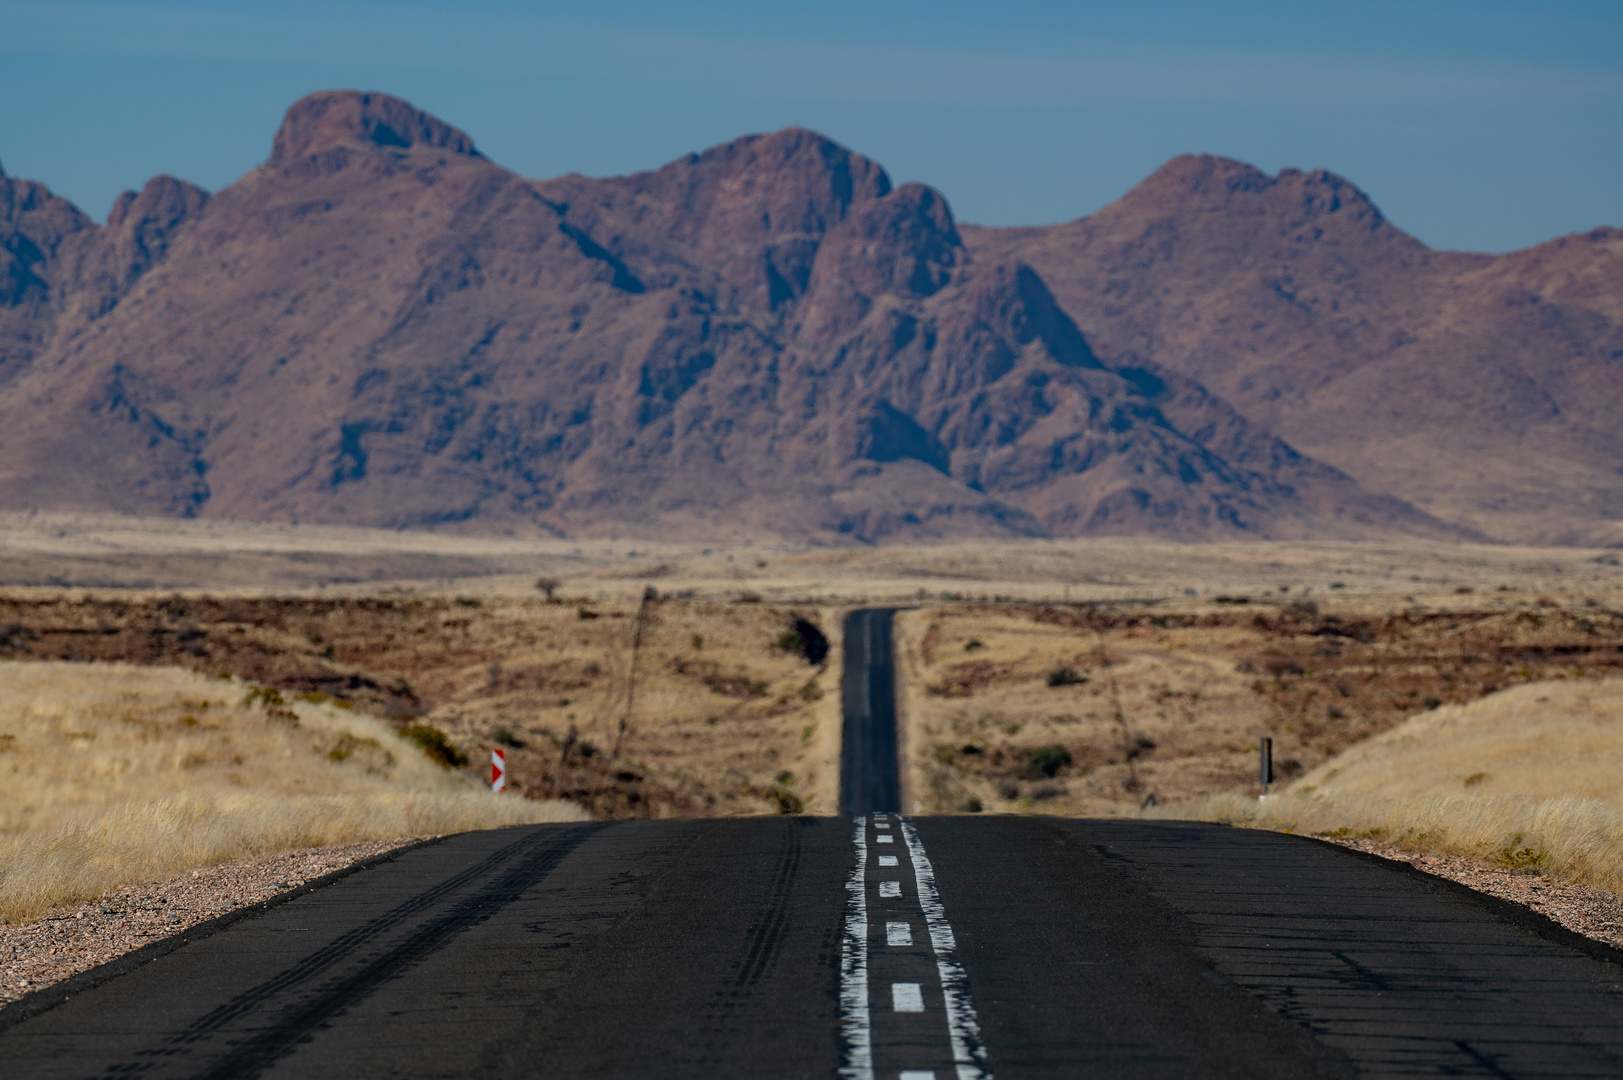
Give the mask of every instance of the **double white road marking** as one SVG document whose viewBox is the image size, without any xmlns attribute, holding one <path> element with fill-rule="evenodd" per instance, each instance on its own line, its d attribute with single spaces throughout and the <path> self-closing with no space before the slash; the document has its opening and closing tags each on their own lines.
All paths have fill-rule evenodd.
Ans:
<svg viewBox="0 0 1623 1080">
<path fill-rule="evenodd" d="M 980 1041 L 978 1021 L 968 993 L 967 976 L 955 956 L 956 943 L 937 891 L 933 870 L 913 825 L 894 815 L 874 815 L 870 828 L 875 845 L 894 844 L 897 830 L 906 844 L 911 874 L 906 874 L 895 855 L 876 855 L 878 899 L 900 899 L 910 876 L 924 929 L 934 958 L 946 1039 L 933 1050 L 918 1046 L 904 1032 L 896 1037 L 896 1047 L 879 1047 L 886 1069 L 876 1073 L 875 1021 L 870 1002 L 889 998 L 891 1014 L 923 1014 L 931 1012 L 935 988 L 913 981 L 890 981 L 888 992 L 870 993 L 869 852 L 870 820 L 856 817 L 854 840 L 856 863 L 847 884 L 848 900 L 841 958 L 841 999 L 844 1064 L 839 1074 L 849 1080 L 943 1080 L 934 1069 L 901 1067 L 925 1062 L 889 1061 L 892 1057 L 925 1056 L 938 1060 L 950 1057 L 955 1080 L 991 1080 Z M 914 945 L 913 921 L 894 919 L 896 905 L 884 905 L 888 918 L 884 923 L 886 948 Z M 881 1029 L 891 1029 L 897 1022 L 881 1022 Z M 880 963 L 881 972 L 894 964 Z"/>
</svg>

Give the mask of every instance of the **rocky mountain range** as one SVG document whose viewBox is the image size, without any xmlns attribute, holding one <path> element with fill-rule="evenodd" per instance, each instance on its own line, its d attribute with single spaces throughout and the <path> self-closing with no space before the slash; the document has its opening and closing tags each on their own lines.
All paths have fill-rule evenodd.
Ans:
<svg viewBox="0 0 1623 1080">
<path fill-rule="evenodd" d="M 632 177 L 524 179 L 484 157 L 467 134 L 389 95 L 344 91 L 313 94 L 290 108 L 265 163 L 216 195 L 166 176 L 119 198 L 102 226 L 38 183 L 0 176 L 0 506 L 586 536 L 758 537 L 824 544 L 978 536 L 1162 535 L 1189 539 L 1418 536 L 1623 542 L 1623 448 L 1604 419 L 1623 369 L 1623 234 L 1606 229 L 1502 257 L 1433 252 L 1391 226 L 1353 185 L 1325 173 L 1267 175 L 1223 158 L 1177 158 L 1120 201 L 1078 222 L 1032 230 L 960 227 L 941 193 L 920 184 L 894 185 L 879 164 L 802 128 L 746 137 Z"/>
<path fill-rule="evenodd" d="M 1021 259 L 1038 271 L 1102 355 L 1191 378 L 1302 451 L 1442 519 L 1506 540 L 1611 545 L 1623 543 L 1623 430 L 1613 413 L 1623 402 L 1623 229 L 1600 228 L 1501 256 L 1432 250 L 1392 226 L 1364 193 L 1333 173 L 1286 170 L 1273 178 L 1235 160 L 1189 156 L 1171 161 L 1118 202 L 1075 222 L 1039 229 L 964 229 L 968 245 L 982 259 Z"/>
</svg>

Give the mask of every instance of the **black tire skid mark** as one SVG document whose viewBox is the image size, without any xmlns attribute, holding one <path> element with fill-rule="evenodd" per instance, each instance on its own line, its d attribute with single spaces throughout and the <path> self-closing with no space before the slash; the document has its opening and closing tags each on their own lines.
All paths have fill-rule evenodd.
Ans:
<svg viewBox="0 0 1623 1080">
<path fill-rule="evenodd" d="M 802 860 L 802 845 L 798 830 L 786 827 L 784 849 L 779 857 L 767 906 L 750 930 L 744 959 L 734 983 L 735 987 L 754 987 L 768 973 L 775 962 L 787 927 L 789 902 Z"/>
<path fill-rule="evenodd" d="M 237 996 L 166 1040 L 158 1048 L 136 1053 L 146 1061 L 122 1063 L 109 1067 L 103 1075 L 115 1078 L 149 1071 L 160 1063 L 151 1059 L 181 1056 L 229 1023 L 314 980 L 405 921 L 431 908 L 450 894 L 522 855 L 523 861 L 410 933 L 405 939 L 352 974 L 326 984 L 270 1026 L 245 1040 L 194 1076 L 201 1080 L 254 1077 L 331 1021 L 367 997 L 381 985 L 438 951 L 454 936 L 484 922 L 542 878 L 604 823 L 593 823 L 563 830 L 532 833 L 344 935 L 280 974 Z"/>
<path fill-rule="evenodd" d="M 788 923 L 788 904 L 802 862 L 802 843 L 799 829 L 792 826 L 790 820 L 803 824 L 806 819 L 791 819 L 784 822 L 783 844 L 772 872 L 772 884 L 764 907 L 750 924 L 739 952 L 740 958 L 734 962 L 735 973 L 730 982 L 717 990 L 713 1001 L 705 1007 L 706 1021 L 699 1026 L 704 1038 L 692 1054 L 676 1057 L 673 1062 L 687 1068 L 717 1067 L 722 1062 L 714 1053 L 727 1046 L 738 1025 L 740 1003 L 752 995 L 753 989 L 770 970 L 776 959 Z"/>
</svg>

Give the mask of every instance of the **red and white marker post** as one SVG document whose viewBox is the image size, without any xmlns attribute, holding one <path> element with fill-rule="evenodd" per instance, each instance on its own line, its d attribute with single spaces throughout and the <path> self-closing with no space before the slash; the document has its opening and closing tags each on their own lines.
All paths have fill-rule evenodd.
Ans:
<svg viewBox="0 0 1623 1080">
<path fill-rule="evenodd" d="M 491 785 L 493 793 L 501 793 L 505 791 L 506 781 L 505 752 L 501 749 L 493 748 L 491 752 L 491 766 L 492 770 Z"/>
</svg>

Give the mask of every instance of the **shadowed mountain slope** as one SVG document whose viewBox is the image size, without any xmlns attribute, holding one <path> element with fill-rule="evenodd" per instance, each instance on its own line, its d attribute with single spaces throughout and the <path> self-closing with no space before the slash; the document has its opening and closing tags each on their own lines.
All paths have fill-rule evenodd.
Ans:
<svg viewBox="0 0 1623 1080">
<path fill-rule="evenodd" d="M 632 177 L 527 181 L 486 159 L 466 134 L 388 95 L 327 91 L 292 106 L 266 163 L 213 197 L 168 177 L 121 198 L 103 227 L 31 183 L 2 179 L 0 315 L 0 505 L 410 527 L 871 541 L 972 535 L 1459 536 L 1460 531 L 1300 454 L 1185 374 L 1096 350 L 1051 292 L 1038 260 L 966 248 L 942 195 L 920 184 L 894 187 L 879 165 L 800 128 L 745 138 Z"/>
<path fill-rule="evenodd" d="M 1364 485 L 1499 538 L 1560 543 L 1623 543 L 1623 440 L 1613 414 L 1623 397 L 1623 230 L 1604 228 L 1501 256 L 1433 251 L 1391 225 L 1363 192 L 1333 173 L 1286 170 L 1273 177 L 1231 159 L 1186 155 L 1169 163 L 1116 203 L 1074 223 L 1030 229 L 964 229 L 977 259 L 1026 261 L 1040 274 L 1104 356 L 1191 378 L 1299 449 L 1352 475 Z"/>
</svg>

